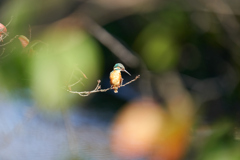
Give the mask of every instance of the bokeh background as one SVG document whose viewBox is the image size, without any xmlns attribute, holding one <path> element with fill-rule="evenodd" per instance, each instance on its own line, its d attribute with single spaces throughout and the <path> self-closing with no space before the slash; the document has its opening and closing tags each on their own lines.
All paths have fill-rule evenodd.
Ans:
<svg viewBox="0 0 240 160">
<path fill-rule="evenodd" d="M 240 62 L 240 9 L 240 1 L 236 0 L 174 0 L 170 1 L 158 0 L 100 0 L 96 1 L 86 0 L 44 0 L 40 1 L 24 0 L 1 0 L 0 5 L 0 23 L 6 26 L 7 32 L 1 30 L 2 40 L 0 44 L 0 160 L 7 160 L 146 160 L 240 160 L 239 148 L 240 130 L 240 91 L 239 84 Z M 97 80 L 101 80 L 101 89 L 110 88 L 109 75 L 115 63 L 122 63 L 132 76 L 122 73 L 125 83 L 140 75 L 140 79 L 120 88 L 117 95 L 111 90 L 105 92 L 93 93 L 85 97 L 68 92 L 69 89 L 80 92 L 93 90 L 97 85 Z"/>
</svg>

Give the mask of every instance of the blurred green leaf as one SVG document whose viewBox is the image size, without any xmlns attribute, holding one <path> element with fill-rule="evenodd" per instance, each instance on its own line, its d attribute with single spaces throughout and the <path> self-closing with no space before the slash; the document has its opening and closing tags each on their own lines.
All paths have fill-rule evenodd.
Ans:
<svg viewBox="0 0 240 160">
<path fill-rule="evenodd" d="M 141 33 L 136 43 L 136 45 L 140 48 L 140 52 L 143 59 L 147 65 L 150 70 L 157 72 L 161 72 L 170 69 L 174 67 L 178 61 L 179 55 L 179 47 L 174 38 L 171 34 L 168 34 L 165 30 L 164 26 L 162 26 L 158 24 L 151 24 Z"/>
<path fill-rule="evenodd" d="M 29 82 L 28 80 L 29 80 L 28 74 L 26 70 L 26 67 L 29 62 L 29 58 L 26 57 L 26 55 L 21 54 L 21 52 L 15 48 L 13 46 L 11 50 L 15 49 L 16 50 L 12 51 L 6 49 L 4 53 L 1 55 L 0 60 L 0 86 L 3 90 L 3 88 L 13 91 L 19 88 L 23 88 L 28 86 Z"/>
<path fill-rule="evenodd" d="M 239 160 L 240 158 L 239 147 L 240 147 L 236 140 L 235 142 L 233 138 L 232 128 L 232 124 L 227 121 L 219 121 L 218 124 L 213 127 L 213 132 L 210 137 L 208 137 L 205 141 L 205 142 L 199 151 L 202 154 L 198 154 L 198 160 Z"/>
<path fill-rule="evenodd" d="M 80 73 L 79 68 L 89 78 L 81 81 L 84 85 L 76 85 L 79 87 L 71 87 L 77 90 L 91 90 L 97 82 L 96 81 L 100 78 L 101 66 L 101 54 L 100 54 L 96 43 L 85 33 L 81 31 L 72 29 L 69 31 L 63 30 L 59 30 L 49 30 L 45 35 L 43 39 L 49 46 L 47 50 L 44 49 L 39 51 L 36 56 L 32 57 L 32 62 L 29 67 L 31 75 L 31 86 L 33 90 L 35 98 L 41 107 L 49 109 L 61 109 L 69 106 L 70 99 L 68 97 L 69 94 L 66 90 L 68 85 L 75 82 L 81 78 L 84 79 L 84 76 Z"/>
</svg>

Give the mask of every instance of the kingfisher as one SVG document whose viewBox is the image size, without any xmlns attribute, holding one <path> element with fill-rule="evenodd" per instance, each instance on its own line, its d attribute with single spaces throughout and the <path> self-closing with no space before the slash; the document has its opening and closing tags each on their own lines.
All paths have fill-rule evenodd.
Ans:
<svg viewBox="0 0 240 160">
<path fill-rule="evenodd" d="M 118 93 L 118 87 L 119 89 L 122 84 L 123 80 L 121 75 L 121 71 L 123 71 L 130 75 L 130 76 L 132 75 L 128 72 L 126 70 L 123 64 L 119 63 L 116 63 L 113 68 L 113 70 L 110 74 L 110 82 L 112 89 L 113 87 L 114 93 Z"/>
</svg>

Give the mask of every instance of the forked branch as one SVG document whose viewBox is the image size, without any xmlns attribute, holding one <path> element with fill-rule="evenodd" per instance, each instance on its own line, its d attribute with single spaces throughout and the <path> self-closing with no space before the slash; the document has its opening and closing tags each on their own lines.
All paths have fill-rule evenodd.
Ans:
<svg viewBox="0 0 240 160">
<path fill-rule="evenodd" d="M 106 89 L 101 89 L 101 84 L 100 86 L 101 80 L 96 81 L 98 82 L 98 83 L 94 90 L 90 91 L 85 91 L 81 92 L 68 90 L 67 91 L 74 94 L 79 94 L 81 96 L 88 96 L 93 93 L 101 92 L 105 92 L 109 90 L 111 90 L 114 88 L 110 87 Z M 135 81 L 139 78 L 140 78 L 140 75 L 139 75 L 135 77 L 136 78 L 120 86 L 121 87 L 123 87 Z M 76 84 L 78 83 L 74 83 L 74 85 Z"/>
</svg>

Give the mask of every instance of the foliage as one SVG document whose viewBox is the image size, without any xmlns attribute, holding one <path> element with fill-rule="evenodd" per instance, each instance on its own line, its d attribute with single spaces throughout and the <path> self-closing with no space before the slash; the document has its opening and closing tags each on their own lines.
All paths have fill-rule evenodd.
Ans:
<svg viewBox="0 0 240 160">
<path fill-rule="evenodd" d="M 17 1 L 17 0 L 5 2 L 0 11 L 0 93 L 14 101 L 15 96 L 33 101 L 34 105 L 47 112 L 62 111 L 68 112 L 75 106 L 79 107 L 84 105 L 88 108 L 93 107 L 96 112 L 103 112 L 108 111 L 113 113 L 109 128 L 112 132 L 109 137 L 111 143 L 108 147 L 121 158 L 133 158 L 175 160 L 184 158 L 189 159 L 208 160 L 230 159 L 235 160 L 239 159 L 239 136 L 240 92 L 239 83 L 240 63 L 239 59 L 240 39 L 239 2 L 219 0 L 213 1 L 166 1 L 146 0 L 136 1 L 118 0 L 113 2 L 105 0 L 95 2 L 56 0 L 50 2 L 46 0 L 37 2 L 29 0 Z M 109 74 L 112 70 L 115 63 L 121 62 L 134 77 L 125 77 L 123 72 L 124 83 L 119 90 L 119 94 L 114 94 L 109 83 Z M 122 134 L 113 134 L 118 131 Z M 142 75 L 139 80 L 137 75 Z"/>
</svg>

